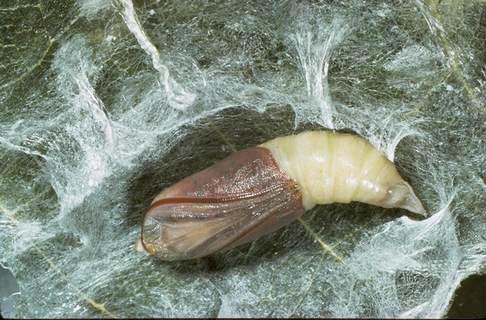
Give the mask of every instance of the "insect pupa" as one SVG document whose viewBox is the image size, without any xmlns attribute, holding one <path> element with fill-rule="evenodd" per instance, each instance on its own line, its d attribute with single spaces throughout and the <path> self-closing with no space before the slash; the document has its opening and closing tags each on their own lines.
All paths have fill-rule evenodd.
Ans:
<svg viewBox="0 0 486 320">
<path fill-rule="evenodd" d="M 141 243 L 147 252 L 164 260 L 180 260 L 202 257 L 223 249 L 230 249 L 258 238 L 290 223 L 308 210 L 319 204 L 361 202 L 386 208 L 401 208 L 425 216 L 426 212 L 412 188 L 399 174 L 394 164 L 368 142 L 357 135 L 324 131 L 307 131 L 299 134 L 279 137 L 254 147 L 247 148 L 231 154 L 226 158 L 203 170 L 185 178 L 164 190 L 155 197 L 144 217 L 141 236 Z"/>
</svg>

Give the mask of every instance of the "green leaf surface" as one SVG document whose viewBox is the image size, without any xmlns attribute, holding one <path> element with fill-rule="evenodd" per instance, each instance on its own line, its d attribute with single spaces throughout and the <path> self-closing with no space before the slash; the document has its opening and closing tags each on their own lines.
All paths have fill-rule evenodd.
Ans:
<svg viewBox="0 0 486 320">
<path fill-rule="evenodd" d="M 17 1 L 1 1 L 0 7 L 0 263 L 12 271 L 21 290 L 4 316 L 25 318 L 94 317 L 375 317 L 445 317 L 462 280 L 471 275 L 480 276 L 486 271 L 485 159 L 486 113 L 485 25 L 486 9 L 484 1 L 184 1 L 87 0 L 71 1 Z M 142 216 L 154 196 L 162 189 L 236 151 L 284 134 L 329 127 L 362 135 L 394 161 L 422 199 L 431 217 L 421 221 L 400 209 L 384 209 L 358 203 L 318 206 L 287 227 L 249 244 L 197 260 L 166 263 L 136 251 Z"/>
</svg>

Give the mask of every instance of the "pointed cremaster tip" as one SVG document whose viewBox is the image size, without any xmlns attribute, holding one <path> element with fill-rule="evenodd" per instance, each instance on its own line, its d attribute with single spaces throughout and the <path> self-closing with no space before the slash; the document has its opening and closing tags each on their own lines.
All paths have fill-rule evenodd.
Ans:
<svg viewBox="0 0 486 320">
<path fill-rule="evenodd" d="M 408 191 L 402 202 L 400 203 L 399 207 L 427 218 L 427 213 L 422 203 L 418 197 L 416 195 L 411 186 L 407 183 L 406 183 Z"/>
</svg>

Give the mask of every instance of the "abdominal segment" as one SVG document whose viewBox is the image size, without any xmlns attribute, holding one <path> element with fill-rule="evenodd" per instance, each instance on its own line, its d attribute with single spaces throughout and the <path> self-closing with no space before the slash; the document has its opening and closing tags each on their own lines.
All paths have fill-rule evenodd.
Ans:
<svg viewBox="0 0 486 320">
<path fill-rule="evenodd" d="M 184 179 L 161 192 L 154 200 L 144 219 L 142 234 L 142 243 L 147 252 L 158 256 L 165 260 L 189 259 L 205 256 L 219 250 L 232 248 L 256 239 L 289 223 L 304 213 L 301 195 L 297 184 L 279 169 L 270 152 L 266 148 L 254 147 L 234 153 L 210 167 Z"/>
<path fill-rule="evenodd" d="M 420 215 L 426 215 L 426 211 L 410 185 L 401 177 L 394 163 L 387 159 L 385 155 L 360 136 L 349 134 L 325 131 L 306 131 L 299 134 L 275 138 L 260 145 L 270 150 L 280 169 L 297 182 L 302 193 L 303 203 L 306 210 L 310 209 L 319 204 L 361 202 L 386 208 L 403 208 Z"/>
</svg>

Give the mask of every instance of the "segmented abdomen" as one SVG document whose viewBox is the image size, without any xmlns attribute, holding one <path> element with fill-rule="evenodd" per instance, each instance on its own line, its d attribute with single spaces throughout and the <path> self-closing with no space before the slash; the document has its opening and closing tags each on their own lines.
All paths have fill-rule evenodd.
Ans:
<svg viewBox="0 0 486 320">
<path fill-rule="evenodd" d="M 402 180 L 393 163 L 386 158 L 383 154 L 364 139 L 355 135 L 329 132 L 325 131 L 308 131 L 300 134 L 273 139 L 261 145 L 271 151 L 280 168 L 298 183 L 303 194 L 304 208 L 309 209 L 318 204 L 325 204 L 337 202 L 346 203 L 357 201 L 379 205 L 386 196 L 389 188 Z"/>
</svg>

